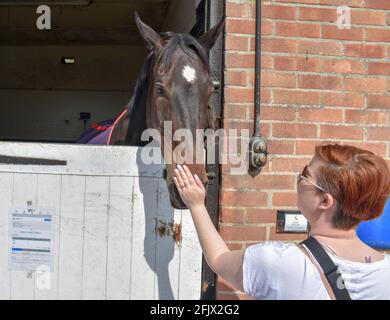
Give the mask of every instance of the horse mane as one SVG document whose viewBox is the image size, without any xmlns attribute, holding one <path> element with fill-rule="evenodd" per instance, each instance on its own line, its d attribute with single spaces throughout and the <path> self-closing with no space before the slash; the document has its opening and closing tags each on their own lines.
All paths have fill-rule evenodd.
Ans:
<svg viewBox="0 0 390 320">
<path fill-rule="evenodd" d="M 152 64 L 153 53 L 149 53 L 140 72 L 140 74 L 138 78 L 134 88 L 134 92 L 129 102 L 126 107 L 128 111 L 127 114 L 131 114 L 130 113 L 134 106 L 140 105 L 140 102 L 146 86 L 146 83 L 149 71 Z"/>
</svg>

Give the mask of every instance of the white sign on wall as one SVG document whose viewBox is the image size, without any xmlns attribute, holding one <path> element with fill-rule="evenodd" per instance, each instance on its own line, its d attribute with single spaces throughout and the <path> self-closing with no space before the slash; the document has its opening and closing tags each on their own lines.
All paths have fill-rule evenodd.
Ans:
<svg viewBox="0 0 390 320">
<path fill-rule="evenodd" d="M 291 232 L 303 232 L 307 231 L 308 223 L 307 219 L 301 214 L 286 214 L 285 219 L 284 231 Z"/>
<path fill-rule="evenodd" d="M 29 206 L 25 207 L 17 207 L 11 208 L 10 216 L 9 269 L 14 270 L 18 270 L 35 271 L 40 268 L 45 267 L 52 270 L 53 252 L 54 209 L 42 208 Z"/>
</svg>

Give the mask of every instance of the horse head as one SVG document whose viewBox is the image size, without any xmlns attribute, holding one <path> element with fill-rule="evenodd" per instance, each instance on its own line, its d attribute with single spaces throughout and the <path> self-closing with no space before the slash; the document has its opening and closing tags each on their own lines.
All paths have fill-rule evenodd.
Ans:
<svg viewBox="0 0 390 320">
<path fill-rule="evenodd" d="M 210 97 L 214 89 L 209 64 L 208 53 L 215 43 L 224 26 L 224 20 L 206 33 L 197 39 L 187 34 L 180 34 L 171 32 L 160 35 L 151 28 L 141 21 L 137 13 L 135 13 L 135 21 L 141 36 L 154 57 L 154 62 L 149 74 L 148 89 L 148 95 L 146 99 L 146 127 L 157 129 L 161 136 L 161 150 L 166 161 L 167 176 L 166 177 L 171 203 L 173 207 L 182 209 L 186 208 L 173 181 L 174 171 L 176 164 L 187 164 L 192 174 L 196 174 L 207 187 L 207 178 L 205 165 L 204 148 L 195 150 L 197 133 L 197 129 L 205 130 L 208 126 L 208 106 Z M 188 133 L 183 142 L 175 140 L 175 133 L 180 129 L 185 129 L 182 133 Z M 171 122 L 173 136 L 167 136 L 164 132 L 164 124 Z M 168 148 L 164 149 L 165 144 L 169 144 Z M 188 149 L 181 147 L 184 143 Z M 192 148 L 193 152 L 187 152 Z"/>
</svg>

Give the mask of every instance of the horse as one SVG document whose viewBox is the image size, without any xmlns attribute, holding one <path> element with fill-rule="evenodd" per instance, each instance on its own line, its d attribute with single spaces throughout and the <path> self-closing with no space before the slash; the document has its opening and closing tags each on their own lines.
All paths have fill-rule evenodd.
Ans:
<svg viewBox="0 0 390 320">
<path fill-rule="evenodd" d="M 187 208 L 181 198 L 173 180 L 174 173 L 179 155 L 176 147 L 181 143 L 164 135 L 164 121 L 172 121 L 172 131 L 183 128 L 188 129 L 195 140 L 197 129 L 215 128 L 210 116 L 208 105 L 211 95 L 216 89 L 212 80 L 208 55 L 223 29 L 225 23 L 223 18 L 219 23 L 197 39 L 188 34 L 169 32 L 159 34 L 141 20 L 137 12 L 135 12 L 135 22 L 139 32 L 147 47 L 149 52 L 136 84 L 133 95 L 121 114 L 110 128 L 99 135 L 95 135 L 91 142 L 97 144 L 106 142 L 110 145 L 146 146 L 149 142 L 141 139 L 143 132 L 147 129 L 156 129 L 160 136 L 160 146 L 162 154 L 166 162 L 166 181 L 172 207 L 179 209 Z M 192 158 L 186 157 L 185 163 L 193 174 L 197 174 L 207 189 L 208 181 L 204 162 L 195 161 L 196 155 L 193 151 Z M 171 154 L 164 152 L 164 143 L 169 144 L 168 150 L 173 150 Z M 195 141 L 191 144 L 195 147 Z"/>
</svg>

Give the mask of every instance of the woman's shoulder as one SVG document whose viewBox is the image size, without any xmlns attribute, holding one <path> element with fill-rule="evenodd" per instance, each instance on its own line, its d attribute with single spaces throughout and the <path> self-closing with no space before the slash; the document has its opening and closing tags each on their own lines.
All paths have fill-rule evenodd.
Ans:
<svg viewBox="0 0 390 320">
<path fill-rule="evenodd" d="M 276 241 L 266 241 L 258 243 L 248 246 L 247 249 L 257 250 L 255 249 L 266 249 L 271 250 L 282 251 L 289 250 L 297 248 L 297 244 L 292 242 Z"/>
<path fill-rule="evenodd" d="M 246 248 L 245 256 L 258 257 L 264 262 L 264 260 L 275 261 L 273 260 L 285 259 L 285 258 L 290 260 L 293 256 L 301 257 L 301 252 L 296 243 L 279 241 L 267 241 L 259 243 L 250 246 Z"/>
</svg>

